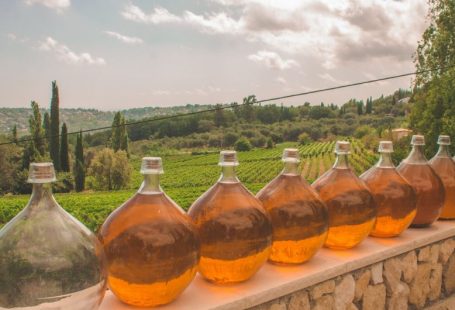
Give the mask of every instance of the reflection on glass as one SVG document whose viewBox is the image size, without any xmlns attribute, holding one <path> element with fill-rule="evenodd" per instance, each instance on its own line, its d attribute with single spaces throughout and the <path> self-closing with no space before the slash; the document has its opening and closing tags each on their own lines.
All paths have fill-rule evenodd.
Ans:
<svg viewBox="0 0 455 310">
<path fill-rule="evenodd" d="M 393 237 L 397 236 L 407 229 L 413 220 L 416 214 L 416 193 L 412 187 L 397 171 L 392 161 L 391 155 L 393 152 L 393 146 L 391 141 L 380 141 L 379 152 L 381 156 L 377 164 L 362 175 L 361 178 L 369 188 L 378 206 L 377 221 L 370 235 L 377 237 Z"/>
<path fill-rule="evenodd" d="M 423 148 L 425 144 L 424 136 L 420 135 L 414 135 L 412 138 L 413 149 L 409 155 L 397 168 L 403 177 L 412 185 L 416 192 L 417 196 L 417 213 L 411 225 L 413 227 L 427 227 L 437 220 L 440 215 L 445 199 L 445 193 L 443 183 L 429 164 L 423 153 Z"/>
<path fill-rule="evenodd" d="M 100 237 L 107 257 L 109 274 L 108 281 L 110 289 L 122 301 L 132 305 L 146 307 L 164 304 L 171 302 L 188 286 L 196 274 L 199 257 L 199 242 L 195 228 L 184 211 L 163 192 L 159 184 L 159 177 L 162 172 L 161 157 L 147 157 L 142 160 L 141 172 L 144 176 L 144 180 L 138 192 L 130 199 L 117 209 L 107 218 L 100 231 Z"/>
<path fill-rule="evenodd" d="M 208 280 L 219 284 L 245 281 L 255 274 L 269 257 L 272 233 L 272 228 L 269 218 L 260 201 L 251 194 L 238 180 L 235 173 L 235 168 L 238 164 L 235 151 L 222 151 L 221 155 L 220 166 L 222 166 L 222 175 L 218 182 L 198 199 L 190 208 L 189 213 L 198 230 L 201 241 L 201 258 L 198 271 Z"/>
<path fill-rule="evenodd" d="M 84 310 L 97 309 L 104 296 L 106 284 L 105 258 L 101 245 L 95 235 L 78 221 L 60 207 L 53 197 L 50 183 L 55 181 L 55 172 L 52 163 L 31 163 L 28 182 L 33 183 L 33 191 L 29 202 L 23 210 L 0 230 L 0 309 L 65 309 Z"/>
<path fill-rule="evenodd" d="M 375 223 L 377 210 L 376 204 L 371 193 L 365 184 L 354 173 L 349 166 L 348 157 L 350 153 L 350 143 L 345 141 L 337 141 L 336 148 L 337 159 L 334 166 L 313 183 L 313 188 L 317 190 L 321 198 L 326 204 L 328 208 L 329 218 L 329 230 L 327 240 L 324 246 L 334 249 L 348 249 L 356 246 L 368 236 L 372 229 Z"/>
<path fill-rule="evenodd" d="M 310 259 L 322 246 L 326 240 L 328 227 L 328 219 L 327 208 L 317 194 L 310 186 L 300 175 L 298 171 L 299 158 L 297 149 L 285 149 L 283 155 L 283 161 L 285 165 L 283 171 L 257 194 L 258 199 L 261 200 L 272 221 L 273 233 L 273 238 L 271 254 L 269 260 L 276 263 L 295 264 L 302 263 Z"/>
</svg>

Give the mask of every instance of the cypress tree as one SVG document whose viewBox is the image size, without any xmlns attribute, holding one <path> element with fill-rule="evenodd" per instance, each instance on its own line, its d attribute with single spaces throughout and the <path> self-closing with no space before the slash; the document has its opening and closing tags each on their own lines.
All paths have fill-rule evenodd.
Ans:
<svg viewBox="0 0 455 310">
<path fill-rule="evenodd" d="M 66 123 L 63 123 L 61 131 L 60 155 L 60 165 L 61 171 L 68 172 L 70 171 L 69 159 L 68 148 L 68 141 L 67 128 Z"/>
<path fill-rule="evenodd" d="M 79 192 L 83 191 L 85 186 L 85 179 L 84 158 L 83 150 L 82 137 L 82 132 L 80 132 L 77 136 L 76 146 L 75 151 L 75 163 L 73 171 L 74 175 L 75 183 L 75 189 L 78 193 Z"/>
<path fill-rule="evenodd" d="M 14 125 L 13 129 L 12 127 L 11 136 L 11 140 L 14 144 L 18 144 L 18 138 L 17 129 L 17 125 Z"/>
<path fill-rule="evenodd" d="M 122 125 L 121 127 L 122 117 L 120 113 L 121 112 L 117 112 L 114 117 L 113 124 L 112 122 L 111 141 L 111 147 L 115 152 L 119 150 L 121 146 L 122 132 Z"/>
<path fill-rule="evenodd" d="M 49 146 L 50 156 L 54 164 L 56 170 L 60 171 L 60 167 L 59 158 L 60 160 L 59 151 L 60 149 L 59 146 L 59 96 L 58 87 L 55 80 L 52 83 L 52 95 L 50 109 L 50 129 Z"/>
<path fill-rule="evenodd" d="M 45 148 L 44 133 L 42 127 L 41 114 L 40 112 L 38 103 L 34 101 L 31 102 L 32 111 L 32 115 L 29 119 L 29 123 L 30 133 L 32 137 L 33 141 L 34 147 L 38 153 L 42 156 L 43 156 L 45 152 Z"/>
<path fill-rule="evenodd" d="M 50 117 L 48 112 L 45 112 L 43 119 L 43 124 L 44 134 L 47 140 L 47 144 L 49 144 L 50 136 Z"/>
<path fill-rule="evenodd" d="M 121 131 L 120 146 L 120 150 L 124 150 L 127 154 L 128 158 L 129 157 L 129 153 L 128 138 L 128 134 L 124 117 L 121 117 Z"/>
</svg>

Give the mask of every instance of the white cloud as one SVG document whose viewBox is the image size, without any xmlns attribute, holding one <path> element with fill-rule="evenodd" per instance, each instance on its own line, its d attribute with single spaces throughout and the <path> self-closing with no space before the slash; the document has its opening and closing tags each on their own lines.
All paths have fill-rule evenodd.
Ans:
<svg viewBox="0 0 455 310">
<path fill-rule="evenodd" d="M 165 23 L 180 22 L 181 18 L 171 13 L 166 9 L 160 7 L 154 8 L 153 12 L 148 14 L 143 11 L 138 7 L 132 4 L 128 4 L 125 8 L 121 13 L 124 18 L 132 21 L 149 24 L 156 24 Z"/>
<path fill-rule="evenodd" d="M 280 76 L 281 77 L 277 77 L 275 80 L 279 83 L 284 85 L 288 83 L 287 82 L 285 78 Z"/>
<path fill-rule="evenodd" d="M 26 0 L 25 3 L 30 6 L 36 4 L 42 5 L 51 9 L 55 10 L 60 13 L 61 12 L 70 7 L 71 3 L 70 0 Z"/>
<path fill-rule="evenodd" d="M 104 33 L 105 33 L 111 37 L 115 38 L 127 44 L 142 44 L 143 42 L 143 40 L 141 38 L 135 37 L 126 36 L 116 32 L 110 31 L 104 31 Z"/>
<path fill-rule="evenodd" d="M 211 14 L 207 16 L 195 14 L 187 10 L 184 14 L 184 21 L 189 24 L 197 27 L 204 32 L 212 33 L 231 34 L 238 34 L 243 32 L 243 21 L 238 21 L 230 17 L 225 13 Z"/>
<path fill-rule="evenodd" d="M 269 68 L 283 70 L 288 69 L 299 66 L 299 65 L 295 60 L 291 59 L 284 59 L 276 53 L 271 51 L 262 50 L 257 52 L 256 54 L 252 54 L 248 56 L 248 60 L 249 59 L 255 62 L 263 64 Z"/>
<path fill-rule="evenodd" d="M 17 37 L 14 33 L 8 33 L 7 35 L 8 39 L 13 40 L 11 41 L 15 41 L 17 38 Z"/>
<path fill-rule="evenodd" d="M 39 49 L 45 51 L 52 52 L 56 55 L 58 59 L 65 62 L 69 64 L 77 64 L 100 65 L 105 65 L 106 63 L 104 59 L 100 57 L 94 57 L 90 54 L 86 52 L 80 53 L 78 54 L 74 52 L 69 48 L 65 45 L 60 43 L 51 37 L 47 37 L 46 40 L 40 43 Z"/>
</svg>

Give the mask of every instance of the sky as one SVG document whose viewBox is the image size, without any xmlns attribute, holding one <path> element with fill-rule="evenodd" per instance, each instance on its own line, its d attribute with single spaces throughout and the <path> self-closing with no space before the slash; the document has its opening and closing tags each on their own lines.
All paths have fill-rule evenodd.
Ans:
<svg viewBox="0 0 455 310">
<path fill-rule="evenodd" d="M 0 2 L 0 107 L 27 107 L 33 99 L 45 108 L 50 104 L 51 80 L 57 80 L 60 91 L 60 107 L 65 108 L 93 108 L 101 110 L 116 110 L 136 107 L 241 102 L 242 98 L 254 94 L 259 99 L 274 97 L 414 71 L 412 57 L 422 33 L 427 25 L 427 0 L 360 0 L 356 1 L 272 0 L 110 0 L 18 0 Z M 286 105 L 304 104 L 305 100 L 317 105 L 321 102 L 341 104 L 352 98 L 364 99 L 390 93 L 399 88 L 409 88 L 413 79 L 409 77 L 282 101 Z"/>
</svg>

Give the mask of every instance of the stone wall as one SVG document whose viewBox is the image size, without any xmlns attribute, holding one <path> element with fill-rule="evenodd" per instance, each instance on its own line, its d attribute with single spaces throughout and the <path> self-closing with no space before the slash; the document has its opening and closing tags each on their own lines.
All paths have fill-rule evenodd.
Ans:
<svg viewBox="0 0 455 310">
<path fill-rule="evenodd" d="M 455 291 L 455 238 L 450 238 L 385 260 L 375 264 L 323 282 L 272 301 L 250 308 L 256 310 L 328 310 L 332 309 L 341 310 L 353 310 L 357 309 L 370 310 L 388 309 L 392 310 L 413 309 L 422 309 L 428 307 L 436 310 L 455 309 L 455 303 L 452 295 Z"/>
</svg>

